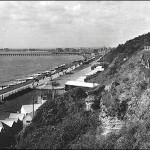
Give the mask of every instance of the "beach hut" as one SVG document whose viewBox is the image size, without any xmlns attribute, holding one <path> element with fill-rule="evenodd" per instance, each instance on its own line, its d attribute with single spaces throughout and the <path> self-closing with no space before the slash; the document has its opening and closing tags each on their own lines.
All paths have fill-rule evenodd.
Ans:
<svg viewBox="0 0 150 150">
<path fill-rule="evenodd" d="M 29 112 L 31 113 L 27 114 L 27 117 L 26 115 L 23 121 L 23 125 L 25 126 L 30 124 L 33 118 L 33 112 Z"/>
<path fill-rule="evenodd" d="M 12 127 L 14 123 L 14 122 L 18 122 L 18 119 L 14 118 L 7 118 L 4 120 L 0 120 L 1 125 L 0 126 L 0 127 L 4 127 L 4 125 L 6 125 L 10 127 Z"/>
</svg>

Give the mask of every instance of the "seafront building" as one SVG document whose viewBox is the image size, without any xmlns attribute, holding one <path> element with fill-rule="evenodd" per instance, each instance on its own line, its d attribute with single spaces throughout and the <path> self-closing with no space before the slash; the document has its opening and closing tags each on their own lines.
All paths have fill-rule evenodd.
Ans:
<svg viewBox="0 0 150 150">
<path fill-rule="evenodd" d="M 77 87 L 81 87 L 86 89 L 89 88 L 93 88 L 99 85 L 100 84 L 94 83 L 90 83 L 78 81 L 67 81 L 65 84 L 65 91 L 68 91 L 72 89 Z"/>
<path fill-rule="evenodd" d="M 22 107 L 21 107 L 21 113 L 24 114 L 26 116 L 27 114 L 31 113 L 33 110 L 34 109 L 35 112 L 41 106 L 41 104 L 34 104 L 34 106 L 33 106 L 33 104 L 30 105 L 22 105 Z M 34 107 L 34 108 L 33 107 Z"/>
</svg>

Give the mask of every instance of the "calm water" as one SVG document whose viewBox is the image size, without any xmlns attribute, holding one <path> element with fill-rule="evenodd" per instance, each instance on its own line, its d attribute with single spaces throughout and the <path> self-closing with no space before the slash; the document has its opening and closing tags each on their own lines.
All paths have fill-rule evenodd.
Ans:
<svg viewBox="0 0 150 150">
<path fill-rule="evenodd" d="M 72 62 L 73 60 L 77 60 L 82 59 L 82 56 L 17 56 L 19 57 L 15 56 L 9 57 L 0 56 L 0 85 L 5 84 L 8 82 L 12 81 L 12 80 L 21 78 L 26 76 L 32 74 L 48 70 L 53 68 L 59 65 L 66 63 Z"/>
</svg>

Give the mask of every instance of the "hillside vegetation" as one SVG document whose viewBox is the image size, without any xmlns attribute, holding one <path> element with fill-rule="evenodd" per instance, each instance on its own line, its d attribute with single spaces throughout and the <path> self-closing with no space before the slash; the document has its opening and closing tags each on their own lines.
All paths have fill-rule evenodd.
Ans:
<svg viewBox="0 0 150 150">
<path fill-rule="evenodd" d="M 150 44 L 150 33 L 128 40 L 125 44 L 120 45 L 114 50 L 105 55 L 103 59 L 107 62 L 109 62 L 109 67 L 104 71 L 88 79 L 91 82 L 96 82 L 100 84 L 100 86 L 87 92 L 86 92 L 81 88 L 77 88 L 66 93 L 58 97 L 54 100 L 49 100 L 39 108 L 31 124 L 27 127 L 18 135 L 16 148 L 37 148 L 41 149 L 46 148 L 56 149 L 60 148 L 75 149 L 143 149 L 150 148 L 150 98 L 149 80 L 150 70 L 146 66 L 146 62 L 143 61 L 143 53 L 142 51 L 145 40 L 149 46 Z M 108 118 L 116 119 L 125 123 L 119 132 L 110 132 L 105 136 L 102 134 L 104 131 L 102 119 L 108 121 Z M 89 112 L 85 111 L 85 98 L 92 96 L 94 100 L 94 104 L 92 105 L 93 111 Z"/>
<path fill-rule="evenodd" d="M 41 149 L 55 149 L 71 147 L 70 146 L 71 143 L 81 135 L 85 133 L 89 130 L 94 129 L 94 124 L 99 123 L 98 119 L 98 115 L 95 119 L 94 116 L 96 115 L 95 113 L 89 114 L 84 111 L 85 103 L 84 105 L 84 100 L 87 96 L 84 90 L 79 88 L 78 88 L 68 92 L 67 92 L 61 96 L 53 100 L 50 100 L 45 103 L 38 109 L 34 118 L 32 121 L 32 123 L 28 126 L 19 134 L 17 139 L 18 141 L 16 148 L 20 148 L 27 149 L 27 148 L 34 149 L 38 148 Z"/>
</svg>

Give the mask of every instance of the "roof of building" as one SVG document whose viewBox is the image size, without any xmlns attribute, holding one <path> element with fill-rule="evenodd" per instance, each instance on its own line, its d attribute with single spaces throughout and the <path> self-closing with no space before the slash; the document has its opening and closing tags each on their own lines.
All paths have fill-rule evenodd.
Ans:
<svg viewBox="0 0 150 150">
<path fill-rule="evenodd" d="M 42 104 L 46 102 L 48 100 L 43 100 L 42 98 Z"/>
<path fill-rule="evenodd" d="M 4 120 L 8 121 L 12 121 L 17 122 L 18 120 L 18 118 L 7 118 Z"/>
<path fill-rule="evenodd" d="M 95 69 L 98 71 L 103 71 L 105 69 L 101 67 L 103 66 L 97 66 Z"/>
<path fill-rule="evenodd" d="M 16 122 L 17 122 L 18 118 L 17 120 L 15 119 L 10 118 L 12 119 L 8 118 L 4 119 L 6 120 L 0 120 L 0 127 L 4 127 L 3 126 L 2 122 L 7 125 L 11 127 L 12 127 L 13 123 Z"/>
<path fill-rule="evenodd" d="M 18 118 L 22 121 L 24 117 L 24 114 L 18 113 L 10 113 L 9 118 L 17 118 L 18 120 Z"/>
<path fill-rule="evenodd" d="M 103 66 L 97 66 L 95 69 L 90 72 L 86 74 L 86 76 L 95 74 L 96 73 L 99 71 L 103 71 L 105 69 L 101 67 Z"/>
<path fill-rule="evenodd" d="M 10 127 L 12 127 L 12 126 L 15 121 L 13 120 L 0 120 L 1 124 L 1 127 L 3 127 L 2 122 Z"/>
<path fill-rule="evenodd" d="M 90 87 L 91 88 L 99 85 L 100 84 L 94 83 L 81 82 L 77 81 L 68 81 L 64 84 L 66 85 L 70 85 L 84 87 Z"/>
<path fill-rule="evenodd" d="M 22 105 L 22 106 L 21 110 L 23 108 L 26 113 L 31 113 L 33 110 L 33 104 L 29 104 L 31 105 Z M 34 104 L 34 111 L 36 111 L 41 105 L 42 104 Z"/>
<path fill-rule="evenodd" d="M 0 133 L 1 131 L 3 127 L 0 127 Z"/>
</svg>

